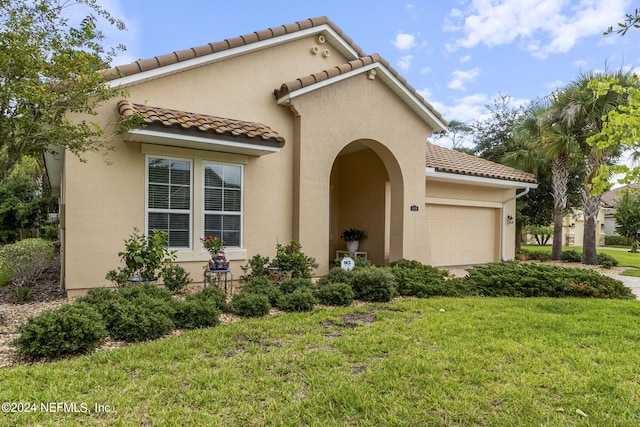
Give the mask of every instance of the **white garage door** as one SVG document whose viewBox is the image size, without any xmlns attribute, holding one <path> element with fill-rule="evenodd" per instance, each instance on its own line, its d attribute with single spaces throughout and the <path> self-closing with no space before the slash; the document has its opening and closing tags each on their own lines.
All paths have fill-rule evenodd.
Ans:
<svg viewBox="0 0 640 427">
<path fill-rule="evenodd" d="M 500 239 L 499 220 L 499 209 L 480 207 L 470 207 L 443 205 L 426 205 L 429 234 L 428 238 L 432 256 L 432 265 L 443 266 L 478 264 L 499 260 L 499 245 Z"/>
</svg>

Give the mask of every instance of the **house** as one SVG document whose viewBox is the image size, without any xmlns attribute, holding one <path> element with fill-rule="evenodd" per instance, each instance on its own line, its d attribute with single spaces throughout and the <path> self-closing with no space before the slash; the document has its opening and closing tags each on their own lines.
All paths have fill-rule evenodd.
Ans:
<svg viewBox="0 0 640 427">
<path fill-rule="evenodd" d="M 615 218 L 616 210 L 616 205 L 623 196 L 626 191 L 638 191 L 640 188 L 640 184 L 634 183 L 610 190 L 602 194 L 602 209 L 604 212 L 604 231 L 606 235 L 617 235 L 616 229 L 616 222 Z"/>
<path fill-rule="evenodd" d="M 360 248 L 375 265 L 404 257 L 439 266 L 470 264 L 514 258 L 515 198 L 537 185 L 533 175 L 427 143 L 427 136 L 446 127 L 446 120 L 379 55 L 367 55 L 330 20 L 322 16 L 117 67 L 104 73 L 111 85 L 127 89 L 129 97 L 104 103 L 95 119 L 112 130 L 119 121 L 135 116 L 144 118 L 145 126 L 112 137 L 113 153 L 87 153 L 85 163 L 65 152 L 46 157 L 51 183 L 60 196 L 63 281 L 70 297 L 107 284 L 105 274 L 120 263 L 117 254 L 134 228 L 168 231 L 170 247 L 177 250 L 178 261 L 198 280 L 210 255 L 200 245 L 202 235 L 222 235 L 235 276 L 254 254 L 273 257 L 276 243 L 301 242 L 305 253 L 318 259 L 320 274 L 330 269 L 337 250 L 347 249 L 339 236 L 343 228 L 358 227 L 369 235 Z"/>
<path fill-rule="evenodd" d="M 577 246 L 581 247 L 583 245 L 584 227 L 585 226 L 584 215 L 582 209 L 572 209 L 563 217 L 563 237 L 562 241 L 564 246 Z M 605 209 L 601 207 L 596 218 L 596 241 L 598 246 L 604 246 L 605 228 Z"/>
</svg>

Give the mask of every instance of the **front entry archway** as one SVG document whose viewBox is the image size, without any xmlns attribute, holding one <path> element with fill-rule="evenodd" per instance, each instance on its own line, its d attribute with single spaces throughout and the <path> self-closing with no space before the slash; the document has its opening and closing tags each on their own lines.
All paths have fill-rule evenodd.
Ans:
<svg viewBox="0 0 640 427">
<path fill-rule="evenodd" d="M 368 259 L 377 265 L 384 265 L 390 260 L 396 259 L 402 256 L 402 219 L 401 215 L 402 185 L 401 173 L 397 162 L 389 150 L 380 143 L 370 140 L 359 140 L 349 144 L 338 154 L 333 163 L 330 178 L 330 229 L 329 260 L 335 260 L 337 250 L 346 250 L 346 243 L 339 238 L 343 229 L 356 228 L 366 231 L 367 239 L 361 242 L 359 251 L 366 252 Z"/>
</svg>

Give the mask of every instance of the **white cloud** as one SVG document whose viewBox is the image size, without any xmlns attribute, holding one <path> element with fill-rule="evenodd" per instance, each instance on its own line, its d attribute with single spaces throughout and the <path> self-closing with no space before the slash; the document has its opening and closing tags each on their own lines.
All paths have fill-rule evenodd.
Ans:
<svg viewBox="0 0 640 427">
<path fill-rule="evenodd" d="M 564 86 L 564 82 L 560 80 L 556 80 L 556 81 L 551 82 L 546 85 L 546 88 L 552 91 L 556 91 L 556 90 L 561 88 Z"/>
<path fill-rule="evenodd" d="M 406 72 L 408 71 L 411 65 L 413 59 L 413 55 L 405 55 L 407 56 L 402 56 L 397 63 L 398 68 L 403 71 Z"/>
<path fill-rule="evenodd" d="M 423 75 L 429 74 L 432 70 L 430 66 L 429 68 L 428 66 L 420 69 L 420 74 Z"/>
<path fill-rule="evenodd" d="M 473 81 L 480 73 L 480 68 L 475 68 L 470 70 L 465 71 L 459 70 L 454 71 L 451 73 L 452 79 L 447 86 L 451 89 L 458 90 L 466 90 L 466 83 Z"/>
<path fill-rule="evenodd" d="M 396 37 L 393 43 L 396 48 L 400 50 L 408 50 L 416 45 L 415 41 L 415 37 L 411 34 L 399 33 Z"/>
<path fill-rule="evenodd" d="M 576 2 L 553 0 L 471 0 L 466 16 L 461 16 L 460 10 L 456 9 L 450 13 L 453 23 L 448 26 L 462 25 L 463 37 L 446 46 L 451 51 L 460 48 L 471 48 L 478 45 L 497 46 L 520 41 L 526 50 L 530 51 L 532 56 L 543 59 L 552 54 L 569 52 L 582 38 L 601 34 L 611 23 L 622 21 L 627 0 L 621 0 L 583 0 Z"/>
<path fill-rule="evenodd" d="M 459 60 L 460 63 L 464 63 L 470 61 L 471 59 L 471 55 L 465 55 L 467 56 L 460 57 Z"/>
<path fill-rule="evenodd" d="M 420 94 L 424 99 L 428 101 L 431 98 L 432 94 L 431 90 L 427 88 L 424 88 L 420 90 L 417 90 L 418 94 Z"/>
<path fill-rule="evenodd" d="M 468 124 L 474 120 L 482 118 L 486 113 L 486 108 L 485 106 L 490 100 L 489 96 L 483 93 L 479 93 L 472 95 L 454 99 L 452 105 L 446 105 L 440 102 L 436 101 L 431 102 L 432 106 L 445 117 L 444 118 L 449 121 L 454 120 L 460 121 Z"/>
<path fill-rule="evenodd" d="M 586 68 L 588 64 L 588 62 L 584 60 L 577 60 L 573 62 L 573 65 L 579 68 Z"/>
</svg>

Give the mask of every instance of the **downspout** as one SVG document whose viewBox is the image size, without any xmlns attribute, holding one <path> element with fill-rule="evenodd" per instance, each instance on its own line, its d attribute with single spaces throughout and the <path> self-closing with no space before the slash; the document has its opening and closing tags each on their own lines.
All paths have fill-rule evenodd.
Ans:
<svg viewBox="0 0 640 427">
<path fill-rule="evenodd" d="M 502 261 L 507 261 L 507 258 L 505 254 L 505 248 L 506 244 L 505 240 L 506 236 L 506 219 L 507 221 L 506 214 L 506 204 L 521 197 L 525 195 L 530 191 L 530 187 L 525 187 L 524 191 L 514 196 L 507 199 L 502 202 L 501 213 L 501 238 L 500 242 L 501 246 L 500 251 Z"/>
</svg>

